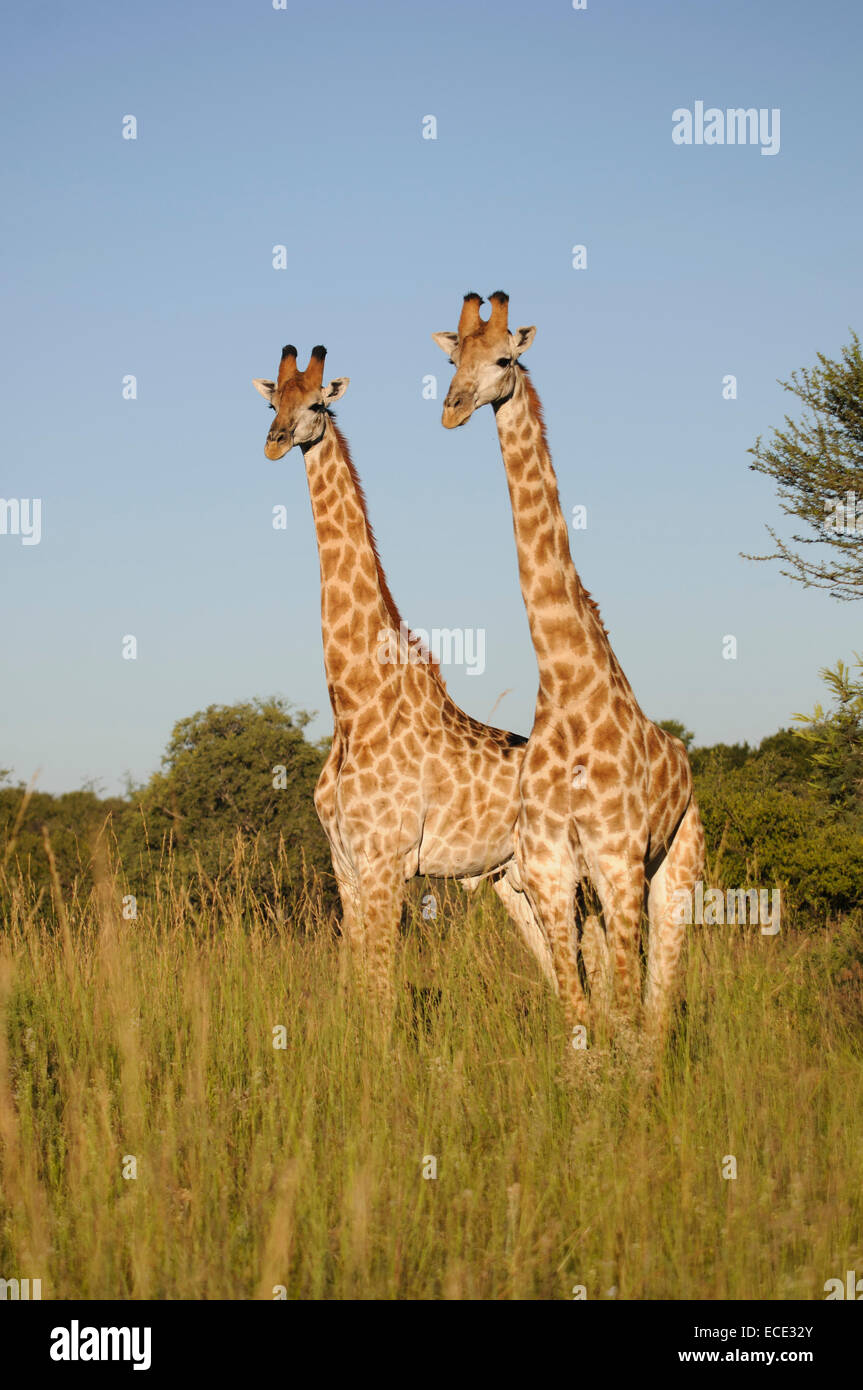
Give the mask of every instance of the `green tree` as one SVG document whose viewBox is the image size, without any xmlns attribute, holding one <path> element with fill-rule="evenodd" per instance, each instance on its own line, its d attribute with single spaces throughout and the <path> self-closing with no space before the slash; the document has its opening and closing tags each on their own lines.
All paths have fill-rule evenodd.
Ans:
<svg viewBox="0 0 863 1390">
<path fill-rule="evenodd" d="M 0 860 L 7 875 L 17 867 L 25 878 L 50 902 L 51 878 L 46 839 L 54 857 L 54 865 L 61 890 L 68 895 L 76 880 L 89 883 L 92 869 L 92 851 L 96 838 L 112 820 L 126 810 L 127 803 L 120 797 L 101 798 L 89 788 L 56 795 L 37 791 L 19 784 L 0 787 Z"/>
<path fill-rule="evenodd" d="M 814 761 L 812 747 L 794 730 L 785 730 L 764 738 L 756 748 L 723 745 L 692 750 L 695 790 L 705 828 L 708 850 L 708 876 L 723 886 L 781 886 L 784 901 L 798 925 L 823 925 L 824 915 L 837 916 L 858 908 L 863 898 L 863 807 L 831 801 L 822 771 Z"/>
<path fill-rule="evenodd" d="M 747 743 L 730 745 L 719 742 L 719 744 L 701 747 L 693 747 L 689 749 L 690 764 L 695 776 L 708 766 L 721 767 L 729 770 L 741 767 L 753 756 L 755 751 Z"/>
<path fill-rule="evenodd" d="M 854 667 L 859 674 L 855 677 L 852 669 L 840 660 L 834 669 L 824 668 L 819 672 L 834 696 L 834 709 L 825 712 L 819 702 L 811 715 L 798 714 L 793 717 L 805 726 L 795 731 L 798 737 L 808 743 L 813 763 L 831 799 L 846 805 L 863 802 L 863 656 L 855 653 Z"/>
<path fill-rule="evenodd" d="M 792 373 L 790 381 L 779 383 L 802 403 L 806 412 L 798 423 L 786 415 L 784 429 L 776 429 L 766 446 L 759 437 L 750 452 L 756 459 L 749 467 L 776 480 L 781 509 L 808 528 L 785 541 L 767 527 L 776 548 L 772 555 L 744 557 L 757 560 L 780 560 L 783 574 L 808 586 L 827 589 L 834 598 L 850 600 L 863 598 L 863 354 L 858 336 L 852 332 L 851 343 L 843 348 L 840 362 L 818 353 L 818 365 Z M 823 547 L 815 552 L 808 550 L 810 546 Z"/>
<path fill-rule="evenodd" d="M 696 794 L 703 819 L 708 848 L 708 880 L 727 887 L 780 887 L 792 921 L 800 926 L 822 927 L 826 915 L 834 917 L 858 909 L 863 898 L 863 816 L 831 803 L 822 789 L 782 779 L 775 752 L 750 758 L 741 766 L 733 768 L 711 759 L 696 777 Z"/>
<path fill-rule="evenodd" d="M 133 884 L 146 891 L 153 854 L 170 845 L 177 863 L 192 875 L 199 865 L 212 882 L 231 875 L 238 833 L 247 848 L 244 869 L 255 892 L 264 898 L 297 898 L 303 891 L 308 871 L 320 875 L 326 885 L 333 883 L 329 848 L 314 809 L 313 790 L 326 754 L 326 743 L 309 743 L 303 732 L 312 716 L 303 711 L 293 711 L 285 700 L 273 698 L 229 705 L 214 705 L 176 723 L 162 761 L 162 769 L 133 795 L 133 804 L 118 831 L 122 859 Z"/>
</svg>

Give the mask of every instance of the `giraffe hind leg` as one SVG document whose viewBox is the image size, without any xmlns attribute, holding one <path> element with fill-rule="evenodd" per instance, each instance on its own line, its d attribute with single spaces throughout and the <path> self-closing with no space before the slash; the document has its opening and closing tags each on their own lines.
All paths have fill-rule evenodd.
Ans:
<svg viewBox="0 0 863 1390">
<path fill-rule="evenodd" d="M 676 911 L 676 894 L 682 890 L 692 895 L 695 884 L 703 871 L 704 855 L 704 832 L 697 804 L 691 800 L 667 854 L 651 878 L 648 895 L 649 929 L 647 963 L 646 1013 L 648 1025 L 653 1032 L 662 1034 L 666 1026 L 670 1008 L 674 998 L 685 931 L 685 923 L 677 918 L 683 915 Z"/>
<path fill-rule="evenodd" d="M 494 881 L 494 888 L 507 912 L 518 928 L 524 942 L 528 949 L 535 957 L 544 976 L 556 993 L 559 989 L 557 976 L 555 972 L 551 948 L 525 892 L 515 889 L 506 872 Z"/>
<path fill-rule="evenodd" d="M 640 1010 L 640 986 L 639 945 L 644 894 L 644 873 L 643 862 L 626 855 L 587 851 L 588 866 L 592 882 L 601 902 L 606 925 L 609 962 L 607 978 L 613 987 L 613 1004 L 616 1011 L 633 1020 Z M 592 945 L 598 946 L 593 933 L 588 935 L 588 957 Z M 586 969 L 590 970 L 588 958 L 584 958 Z"/>
<path fill-rule="evenodd" d="M 590 993 L 591 1004 L 601 1011 L 606 1009 L 610 1001 L 611 981 L 611 964 L 607 938 L 599 918 L 593 913 L 584 918 L 581 937 L 581 952 Z"/>
<path fill-rule="evenodd" d="M 580 977 L 574 927 L 574 908 L 577 877 L 574 864 L 557 855 L 532 852 L 523 839 L 520 848 L 518 871 L 527 891 L 532 911 L 548 941 L 557 987 L 569 1026 L 584 1024 L 587 1016 L 587 1005 Z"/>
</svg>

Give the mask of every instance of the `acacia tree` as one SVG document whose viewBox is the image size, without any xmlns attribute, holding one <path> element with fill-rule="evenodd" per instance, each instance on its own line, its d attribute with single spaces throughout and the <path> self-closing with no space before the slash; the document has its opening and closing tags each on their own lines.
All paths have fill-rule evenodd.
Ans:
<svg viewBox="0 0 863 1390">
<path fill-rule="evenodd" d="M 808 586 L 827 589 L 834 598 L 844 600 L 863 599 L 863 356 L 858 336 L 852 332 L 851 342 L 842 349 L 841 361 L 834 361 L 819 353 L 817 366 L 792 373 L 790 381 L 779 383 L 802 402 L 807 411 L 799 422 L 785 416 L 785 427 L 776 430 L 766 446 L 760 436 L 749 453 L 756 459 L 749 467 L 776 479 L 781 510 L 809 528 L 785 541 L 767 527 L 776 548 L 771 555 L 744 557 L 755 560 L 780 560 L 783 574 Z M 810 552 L 810 546 L 830 548 Z"/>
</svg>

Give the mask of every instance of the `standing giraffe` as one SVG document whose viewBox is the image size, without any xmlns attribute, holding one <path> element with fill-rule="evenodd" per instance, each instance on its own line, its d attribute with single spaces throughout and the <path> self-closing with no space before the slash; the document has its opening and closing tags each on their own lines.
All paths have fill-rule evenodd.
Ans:
<svg viewBox="0 0 863 1390">
<path fill-rule="evenodd" d="M 315 807 L 329 841 L 350 950 L 374 991 L 389 998 L 393 958 L 406 879 L 416 875 L 453 876 L 469 888 L 487 875 L 548 979 L 557 987 L 550 950 L 517 879 L 513 858 L 519 775 L 526 739 L 472 720 L 449 696 L 436 663 L 406 630 L 387 585 L 367 513 L 364 495 L 347 444 L 328 408 L 346 392 L 348 377 L 322 384 L 326 349 L 315 346 L 305 371 L 298 371 L 296 347 L 284 347 L 276 381 L 255 379 L 253 385 L 277 413 L 264 445 L 266 457 L 278 461 L 295 445 L 303 451 L 319 550 L 324 658 L 334 721 L 333 742 L 315 790 Z"/>
<path fill-rule="evenodd" d="M 510 494 L 522 592 L 538 663 L 540 682 L 534 725 L 522 763 L 516 859 L 521 880 L 549 941 L 560 989 L 571 1019 L 583 1019 L 585 1005 L 570 922 L 577 883 L 589 878 L 602 902 L 618 1008 L 634 1016 L 640 999 L 639 939 L 646 884 L 649 922 L 646 1003 L 648 1025 L 661 1032 L 673 994 L 684 930 L 675 910 L 675 890 L 692 890 L 703 864 L 703 832 L 685 746 L 645 717 L 615 656 L 595 602 L 583 586 L 574 567 L 538 396 L 519 358 L 536 336 L 534 327 L 508 331 L 508 295 L 495 292 L 487 321 L 480 316 L 481 297 L 466 295 L 457 331 L 432 335 L 457 368 L 442 409 L 445 428 L 462 426 L 481 404 L 493 405 Z"/>
</svg>

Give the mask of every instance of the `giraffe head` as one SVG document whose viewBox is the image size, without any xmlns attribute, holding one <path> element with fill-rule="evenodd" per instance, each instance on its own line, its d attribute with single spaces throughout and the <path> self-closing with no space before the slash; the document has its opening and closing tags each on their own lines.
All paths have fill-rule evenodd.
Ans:
<svg viewBox="0 0 863 1390">
<path fill-rule="evenodd" d="M 444 403 L 442 422 L 447 429 L 464 424 L 479 406 L 490 403 L 495 404 L 507 399 L 515 388 L 518 371 L 518 359 L 534 340 L 535 327 L 523 327 L 511 332 L 508 326 L 508 296 L 500 290 L 490 296 L 491 313 L 486 321 L 480 315 L 481 297 L 473 292 L 465 296 L 457 332 L 432 333 L 433 339 L 448 355 L 456 370 Z"/>
<path fill-rule="evenodd" d="M 265 454 L 268 459 L 278 460 L 284 457 L 292 447 L 313 444 L 323 436 L 329 407 L 343 395 L 349 383 L 349 378 L 336 378 L 323 387 L 323 372 L 326 349 L 322 346 L 314 346 L 307 368 L 300 372 L 297 367 L 297 348 L 287 344 L 282 351 L 277 381 L 254 379 L 253 384 L 277 415 L 268 433 L 265 445 Z"/>
</svg>

